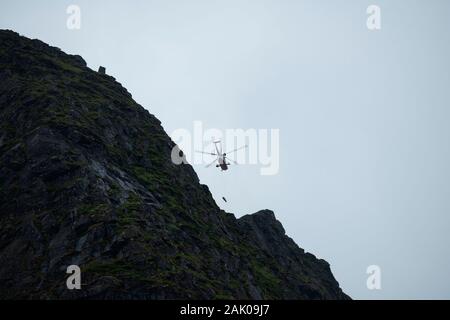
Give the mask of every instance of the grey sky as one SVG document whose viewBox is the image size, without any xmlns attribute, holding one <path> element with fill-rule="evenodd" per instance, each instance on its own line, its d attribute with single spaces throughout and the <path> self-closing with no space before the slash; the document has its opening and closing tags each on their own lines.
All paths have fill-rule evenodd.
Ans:
<svg viewBox="0 0 450 320">
<path fill-rule="evenodd" d="M 330 262 L 333 273 L 345 291 L 354 298 L 450 298 L 450 234 L 450 142 L 450 61 L 450 2 L 446 0 L 408 0 L 210 1 L 80 1 L 49 1 L 0 0 L 0 29 L 12 29 L 30 38 L 38 38 L 69 53 L 82 55 L 90 67 L 96 70 L 100 64 L 133 94 L 134 99 L 158 117 L 169 134 L 177 128 L 192 129 L 194 120 L 200 120 L 209 128 L 279 128 L 281 137 L 280 172 L 274 176 L 260 176 L 258 166 L 238 166 L 223 174 L 213 168 L 195 167 L 202 183 L 209 185 L 218 203 L 225 209 L 239 216 L 265 208 L 273 209 L 289 235 L 303 248 Z M 382 29 L 373 33 L 366 28 L 366 8 L 372 4 L 380 5 L 382 12 Z M 369 291 L 366 287 L 366 268 L 371 264 L 380 265 L 382 273 L 382 291 Z M 71 3 L 81 7 L 81 30 L 71 31 L 66 28 L 66 8 Z M 227 205 L 219 199 L 224 195 L 229 199 Z"/>
</svg>

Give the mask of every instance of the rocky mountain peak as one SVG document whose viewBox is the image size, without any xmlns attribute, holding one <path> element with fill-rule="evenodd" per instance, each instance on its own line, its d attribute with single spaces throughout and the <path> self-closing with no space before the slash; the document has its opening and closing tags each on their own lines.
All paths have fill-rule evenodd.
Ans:
<svg viewBox="0 0 450 320">
<path fill-rule="evenodd" d="M 217 206 L 207 186 L 201 184 L 191 165 L 173 165 L 170 155 L 174 144 L 165 132 L 157 118 L 133 100 L 130 93 L 111 76 L 91 70 L 80 56 L 69 55 L 38 40 L 30 40 L 11 31 L 0 30 L 0 298 L 53 299 L 79 298 L 130 299 L 347 299 L 334 278 L 327 263 L 302 250 L 288 237 L 272 211 L 265 210 L 237 219 Z M 68 290 L 66 286 L 66 268 L 71 265 L 80 266 L 84 284 L 81 290 Z"/>
</svg>

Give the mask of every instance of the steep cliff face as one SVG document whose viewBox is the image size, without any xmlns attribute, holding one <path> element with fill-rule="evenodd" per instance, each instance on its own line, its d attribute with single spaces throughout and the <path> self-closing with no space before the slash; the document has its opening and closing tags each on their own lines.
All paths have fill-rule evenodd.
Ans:
<svg viewBox="0 0 450 320">
<path fill-rule="evenodd" d="M 327 263 L 302 250 L 288 237 L 272 212 L 267 210 L 237 219 L 217 206 L 206 186 L 201 184 L 191 165 L 173 165 L 170 154 L 174 145 L 155 117 L 134 101 L 129 93 L 114 78 L 89 70 L 81 57 L 68 55 L 37 40 L 30 40 L 10 31 L 0 31 L 0 298 L 64 299 L 68 298 L 145 299 L 185 298 L 190 299 L 239 298 L 270 299 L 346 299 Z M 73 264 L 81 266 L 82 290 L 68 290 L 66 286 L 66 267 Z"/>
</svg>

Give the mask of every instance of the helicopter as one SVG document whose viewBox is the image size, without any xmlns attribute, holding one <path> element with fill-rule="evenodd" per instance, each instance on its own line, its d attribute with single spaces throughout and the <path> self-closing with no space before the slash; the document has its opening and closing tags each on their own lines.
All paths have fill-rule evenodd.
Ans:
<svg viewBox="0 0 450 320">
<path fill-rule="evenodd" d="M 235 152 L 242 149 L 247 148 L 247 145 L 237 148 L 228 152 L 222 152 L 222 145 L 220 140 L 213 140 L 213 142 L 215 146 L 216 152 L 211 152 L 197 151 L 197 152 L 209 155 L 212 155 L 218 157 L 213 161 L 204 167 L 206 167 L 207 168 L 217 162 L 216 167 L 221 169 L 221 171 L 225 171 L 228 170 L 228 166 L 232 164 L 226 160 L 228 160 L 232 162 L 237 165 L 239 164 L 237 162 L 233 160 L 228 158 L 227 155 L 228 154 Z"/>
</svg>

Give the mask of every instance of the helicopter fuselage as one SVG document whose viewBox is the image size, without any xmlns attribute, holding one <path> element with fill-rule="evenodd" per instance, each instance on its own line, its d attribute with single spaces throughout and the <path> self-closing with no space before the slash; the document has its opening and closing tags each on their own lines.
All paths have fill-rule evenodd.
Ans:
<svg viewBox="0 0 450 320">
<path fill-rule="evenodd" d="M 218 158 L 218 165 L 215 167 L 219 167 L 223 170 L 222 171 L 228 170 L 228 164 L 227 164 L 224 156 L 222 156 Z"/>
</svg>

